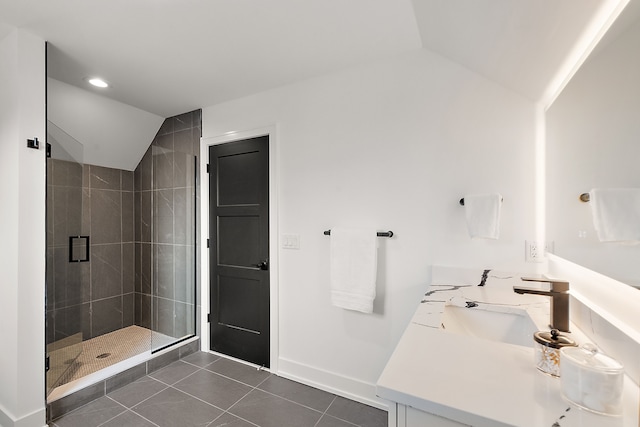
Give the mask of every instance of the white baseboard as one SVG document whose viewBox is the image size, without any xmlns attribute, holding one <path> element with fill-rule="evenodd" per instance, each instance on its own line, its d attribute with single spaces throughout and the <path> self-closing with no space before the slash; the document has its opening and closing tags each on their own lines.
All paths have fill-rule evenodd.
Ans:
<svg viewBox="0 0 640 427">
<path fill-rule="evenodd" d="M 6 427 L 13 426 L 14 422 L 12 418 L 7 414 L 5 412 L 1 406 L 0 407 L 0 427 Z"/>
<path fill-rule="evenodd" d="M 375 394 L 375 384 L 366 382 L 315 367 L 293 361 L 285 358 L 280 358 L 279 361 L 277 375 L 298 382 L 371 406 L 387 411 L 389 410 L 389 403 L 379 398 Z"/>
<path fill-rule="evenodd" d="M 29 414 L 19 419 L 15 419 L 9 414 L 3 409 L 5 408 L 0 407 L 0 427 L 48 427 L 45 421 L 46 417 L 46 411 L 44 407 Z"/>
</svg>

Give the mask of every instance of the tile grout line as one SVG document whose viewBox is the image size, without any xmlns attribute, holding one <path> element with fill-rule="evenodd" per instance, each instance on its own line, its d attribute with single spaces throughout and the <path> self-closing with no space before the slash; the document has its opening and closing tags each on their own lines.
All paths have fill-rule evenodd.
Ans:
<svg viewBox="0 0 640 427">
<path fill-rule="evenodd" d="M 220 415 L 212 420 L 207 426 L 211 425 L 216 420 L 225 414 L 228 414 L 251 424 L 258 427 L 260 426 L 252 422 L 230 412 L 229 410 L 270 377 L 272 374 L 263 379 L 258 385 L 254 386 L 235 379 L 205 368 L 223 359 L 222 357 L 217 357 L 219 358 L 204 366 L 196 365 L 187 361 L 185 363 L 196 366 L 200 369 L 178 381 L 174 384 L 177 384 L 200 370 L 204 370 L 207 372 L 238 383 L 246 386 L 251 389 L 235 402 L 229 406 L 226 410 L 219 407 L 196 396 L 194 396 L 187 392 L 171 386 L 170 387 L 178 391 L 186 394 L 215 408 L 224 411 Z"/>
<path fill-rule="evenodd" d="M 350 425 L 359 426 L 345 419 L 326 413 L 338 397 L 338 395 L 332 393 L 328 393 L 333 395 L 333 398 L 331 402 L 324 411 L 324 412 L 292 400 L 271 392 L 261 389 L 257 388 L 258 386 L 255 388 L 260 391 L 282 399 L 284 400 L 315 412 L 321 413 L 321 417 L 316 424 L 319 423 L 323 416 L 326 415 L 332 418 L 334 418 L 344 422 Z M 264 382 L 263 381 L 260 385 Z"/>
<path fill-rule="evenodd" d="M 271 376 L 276 375 L 272 373 L 255 386 L 243 382 L 231 377 L 207 369 L 205 368 L 223 359 L 221 356 L 220 358 L 202 368 L 207 371 L 218 375 L 222 377 L 251 387 L 252 389 L 230 406 L 225 412 L 237 417 L 242 418 L 228 411 L 234 407 L 239 402 L 243 399 L 250 393 L 255 390 L 257 390 L 286 401 L 315 412 L 321 413 L 320 419 L 316 422 L 315 427 L 319 423 L 323 416 L 326 415 L 340 420 L 350 425 L 357 426 L 357 424 L 351 423 L 352 422 L 326 413 L 337 398 L 337 395 L 333 394 L 333 398 L 331 402 L 324 411 L 324 412 L 276 394 L 259 388 L 262 384 L 268 380 Z"/>
<path fill-rule="evenodd" d="M 271 372 L 268 376 L 261 381 L 256 386 L 252 386 L 239 381 L 238 382 L 248 386 L 252 388 L 250 390 L 231 405 L 218 417 L 212 421 L 212 423 L 219 418 L 225 414 L 228 414 L 251 424 L 255 426 L 260 427 L 259 425 L 252 422 L 244 418 L 230 412 L 228 411 L 231 409 L 252 392 L 256 390 L 258 386 L 264 383 L 272 375 Z M 233 379 L 222 375 L 215 372 L 206 370 L 213 373 L 217 374 L 224 378 Z M 212 365 L 219 360 L 223 360 L 220 357 L 219 359 L 206 366 Z"/>
<path fill-rule="evenodd" d="M 129 408 L 116 401 L 108 396 L 104 395 L 113 402 L 123 407 L 124 409 L 123 411 L 105 421 L 105 422 L 99 424 L 98 427 L 102 426 L 116 418 L 121 415 L 129 411 Z"/>
<path fill-rule="evenodd" d="M 145 402 L 151 398 L 155 396 L 169 388 L 171 387 L 169 386 L 168 386 L 164 383 L 154 379 L 153 377 L 152 379 L 159 382 L 164 385 L 165 385 L 165 387 L 157 392 L 139 402 L 134 405 L 130 408 L 126 408 L 132 410 L 134 413 L 133 408 L 134 408 Z M 116 400 L 114 399 L 110 397 L 112 400 Z"/>
<path fill-rule="evenodd" d="M 133 407 L 131 408 L 126 408 L 126 412 L 130 412 L 144 419 L 154 425 L 159 427 L 158 425 L 137 412 L 133 411 Z M 160 391 L 149 397 L 149 398 L 154 396 L 161 392 L 165 390 L 169 387 L 166 387 Z M 147 400 L 148 398 L 143 401 L 133 406 L 136 406 L 143 402 Z M 115 401 L 115 399 L 112 398 L 108 396 L 111 399 Z M 123 414 L 122 413 L 118 415 L 118 416 Z M 116 401 L 118 404 L 119 402 Z"/>
<path fill-rule="evenodd" d="M 109 396 L 103 395 L 77 408 L 72 411 L 62 415 L 56 418 L 49 421 L 57 426 L 57 421 L 63 418 L 68 416 L 72 416 L 83 408 L 92 404 L 103 397 L 107 397 L 107 398 L 123 408 L 125 409 L 117 415 L 104 422 L 107 422 L 112 419 L 125 412 L 129 409 L 119 402 L 115 401 L 115 400 L 110 398 Z"/>
<path fill-rule="evenodd" d="M 224 412 L 226 412 L 226 410 L 211 403 L 206 401 L 199 397 L 191 394 L 190 393 L 172 386 L 167 387 L 170 388 L 180 393 L 186 394 L 188 396 L 204 403 L 215 408 Z"/>
<path fill-rule="evenodd" d="M 318 427 L 317 426 L 323 418 L 325 414 L 326 414 L 328 410 L 334 402 L 336 400 L 337 396 L 335 394 L 332 400 L 325 410 L 322 414 L 320 418 L 316 423 L 314 426 L 314 427 Z"/>
<path fill-rule="evenodd" d="M 150 376 L 165 369 L 171 365 L 171 364 L 170 364 L 166 366 L 151 373 L 152 374 L 147 374 L 147 376 L 167 386 L 168 387 L 173 387 L 173 385 L 178 383 L 186 379 L 187 378 L 192 376 L 198 372 L 204 369 L 205 368 L 199 367 L 198 369 L 191 373 L 181 378 L 177 381 L 172 384 L 170 384 L 157 378 Z M 179 359 L 177 362 L 182 360 Z"/>
<path fill-rule="evenodd" d="M 292 400 L 274 393 L 263 389 L 257 389 L 260 391 L 282 399 L 289 402 L 316 412 L 321 413 L 323 416 L 337 397 L 336 394 L 325 392 L 334 396 L 331 402 L 324 411 L 319 410 L 303 404 Z M 306 384 L 298 383 L 304 385 Z M 263 381 L 260 385 L 262 385 Z M 313 388 L 315 387 L 310 387 Z M 315 389 L 318 390 L 320 389 Z M 336 418 L 338 417 L 333 417 Z"/>
<path fill-rule="evenodd" d="M 147 421 L 155 426 L 160 427 L 159 425 L 148 419 L 142 415 L 136 412 L 129 408 L 127 408 L 127 411 L 132 413 Z"/>
<path fill-rule="evenodd" d="M 338 395 L 333 394 L 333 398 L 331 402 L 324 411 L 324 412 L 303 404 L 271 392 L 258 387 L 269 379 L 273 375 L 278 376 L 274 374 L 271 374 L 255 386 L 251 386 L 253 390 L 251 390 L 232 405 L 229 408 L 226 412 L 230 414 L 239 418 L 244 419 L 228 411 L 231 409 L 243 399 L 251 392 L 256 390 L 270 395 L 301 407 L 321 414 L 320 418 L 318 420 L 313 426 L 317 426 L 322 419 L 325 414 L 329 416 L 340 420 L 351 425 L 358 426 L 350 422 L 341 418 L 335 417 L 326 413 L 336 399 Z M 220 375 L 226 378 L 233 379 L 222 375 Z"/>
<path fill-rule="evenodd" d="M 284 400 L 310 410 L 321 414 L 321 415 L 325 414 L 323 412 L 319 410 L 305 405 L 287 398 L 271 392 L 261 389 L 256 389 L 259 391 Z M 334 398 L 335 400 L 335 395 Z"/>
<path fill-rule="evenodd" d="M 269 378 L 272 374 L 270 371 L 268 376 L 257 385 L 255 386 L 251 384 L 246 383 L 237 379 L 223 374 L 218 372 L 207 369 L 207 367 L 208 367 L 221 360 L 229 360 L 222 357 L 218 357 L 220 358 L 202 368 L 203 369 L 207 370 L 209 372 L 230 380 L 234 381 L 252 388 L 256 388 Z M 241 365 L 243 366 L 247 366 L 251 367 L 248 365 Z M 263 372 L 267 372 L 269 371 L 265 371 Z M 238 362 L 233 362 L 236 363 Z"/>
<path fill-rule="evenodd" d="M 131 412 L 150 422 L 156 426 L 158 426 L 157 424 L 151 421 L 146 418 L 141 414 L 135 411 L 134 408 L 171 387 L 166 385 L 166 384 L 159 381 L 154 378 L 150 378 L 161 383 L 162 384 L 166 386 L 164 388 L 155 393 L 141 401 L 137 403 L 131 407 L 127 407 L 121 403 L 116 401 L 116 400 L 109 396 L 105 396 L 107 397 L 112 400 L 113 400 L 123 406 L 125 406 L 126 410 Z M 118 416 L 122 414 L 122 413 L 118 415 Z"/>
<path fill-rule="evenodd" d="M 205 369 L 205 367 L 198 365 L 194 363 L 185 361 L 181 359 L 179 359 L 185 363 L 198 368 L 201 369 Z"/>
<path fill-rule="evenodd" d="M 215 421 L 219 419 L 226 414 L 230 415 L 234 417 L 250 424 L 257 427 L 261 427 L 261 426 L 252 422 L 251 421 L 241 417 L 232 413 L 228 412 L 228 410 L 225 410 L 224 412 L 217 417 L 212 420 L 208 425 L 207 423 L 207 427 L 211 426 Z"/>
</svg>

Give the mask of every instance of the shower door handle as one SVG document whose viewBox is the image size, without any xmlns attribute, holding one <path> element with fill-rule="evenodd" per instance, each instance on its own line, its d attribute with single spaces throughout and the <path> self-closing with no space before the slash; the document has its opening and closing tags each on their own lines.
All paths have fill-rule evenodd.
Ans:
<svg viewBox="0 0 640 427">
<path fill-rule="evenodd" d="M 257 264 L 255 265 L 261 270 L 268 270 L 269 264 L 268 259 L 264 259 L 266 260 L 263 260 Z"/>
<path fill-rule="evenodd" d="M 69 236 L 69 262 L 89 262 L 90 246 L 90 236 Z"/>
</svg>

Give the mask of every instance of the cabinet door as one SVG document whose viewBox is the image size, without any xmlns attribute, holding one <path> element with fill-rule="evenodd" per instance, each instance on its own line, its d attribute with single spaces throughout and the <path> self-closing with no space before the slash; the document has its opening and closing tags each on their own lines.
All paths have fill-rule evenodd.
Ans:
<svg viewBox="0 0 640 427">
<path fill-rule="evenodd" d="M 431 414 L 410 407 L 406 407 L 406 427 L 459 427 L 470 426 L 451 420 L 447 419 Z"/>
</svg>

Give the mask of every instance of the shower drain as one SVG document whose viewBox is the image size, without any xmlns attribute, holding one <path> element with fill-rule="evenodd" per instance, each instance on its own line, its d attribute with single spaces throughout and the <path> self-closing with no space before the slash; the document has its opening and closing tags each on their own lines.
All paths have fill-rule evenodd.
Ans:
<svg viewBox="0 0 640 427">
<path fill-rule="evenodd" d="M 98 359 L 103 359 L 108 357 L 112 354 L 110 353 L 103 353 L 95 357 Z"/>
</svg>

